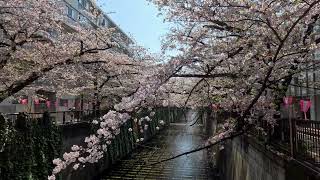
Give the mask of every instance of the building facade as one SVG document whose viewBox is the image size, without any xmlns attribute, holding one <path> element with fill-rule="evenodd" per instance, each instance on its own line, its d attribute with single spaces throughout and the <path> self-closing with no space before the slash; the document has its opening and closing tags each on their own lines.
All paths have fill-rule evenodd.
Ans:
<svg viewBox="0 0 320 180">
<path fill-rule="evenodd" d="M 84 26 L 91 28 L 103 27 L 110 28 L 114 28 L 115 30 L 113 40 L 118 44 L 120 48 L 116 50 L 129 54 L 128 48 L 133 42 L 130 37 L 127 36 L 108 16 L 95 2 L 95 0 L 63 0 L 65 8 L 65 19 L 64 21 L 67 27 L 66 28 L 72 31 L 74 27 L 80 23 L 83 27 Z"/>
<path fill-rule="evenodd" d="M 87 28 L 96 28 L 103 27 L 116 29 L 112 38 L 113 41 L 118 44 L 118 47 L 112 48 L 113 51 L 124 53 L 130 56 L 129 46 L 134 43 L 108 16 L 101 8 L 97 6 L 96 2 L 93 0 L 61 0 L 62 4 L 64 7 L 63 24 L 66 32 L 77 32 L 75 27 L 80 25 Z M 36 99 L 31 96 L 23 96 L 20 100 L 16 100 L 8 99 L 1 103 L 0 104 L 0 112 L 5 113 L 28 112 L 35 112 L 33 113 L 48 111 L 67 111 L 71 109 L 80 110 L 92 109 L 92 104 L 90 100 L 80 99 L 80 96 L 66 96 L 57 98 L 55 92 L 44 92 L 40 90 L 42 92 L 35 92 L 45 99 L 38 98 Z M 50 33 L 54 35 L 54 32 L 50 32 Z"/>
<path fill-rule="evenodd" d="M 292 106 L 290 106 L 291 110 L 291 114 L 293 118 L 315 120 L 320 121 L 320 71 L 319 67 L 320 59 L 320 50 L 316 50 L 313 54 L 313 61 L 303 64 L 301 73 L 295 75 L 288 89 L 287 94 L 288 97 L 292 97 L 293 101 Z M 313 34 L 310 39 L 314 41 L 320 38 L 320 21 L 318 20 L 315 25 Z M 310 103 L 310 107 L 304 110 L 303 109 L 307 103 Z M 306 110 L 306 113 L 303 112 Z"/>
</svg>

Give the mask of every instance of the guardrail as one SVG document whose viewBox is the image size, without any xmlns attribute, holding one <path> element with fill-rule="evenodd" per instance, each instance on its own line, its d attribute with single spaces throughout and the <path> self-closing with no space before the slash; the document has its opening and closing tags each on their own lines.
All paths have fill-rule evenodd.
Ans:
<svg viewBox="0 0 320 180">
<path fill-rule="evenodd" d="M 320 122 L 318 121 L 302 120 L 294 120 L 294 136 L 295 148 L 295 156 L 311 163 L 315 165 L 320 166 Z"/>
<path fill-rule="evenodd" d="M 289 156 L 302 161 L 310 163 L 320 168 L 320 121 L 291 119 L 291 124 L 289 119 L 277 119 L 277 125 L 273 128 L 265 126 L 261 126 L 264 130 L 268 132 L 267 135 L 267 143 L 280 150 Z M 259 138 L 259 133 L 253 130 L 252 134 Z"/>
<path fill-rule="evenodd" d="M 85 110 L 83 111 L 71 110 L 69 111 L 59 111 L 53 112 L 33 113 L 28 113 L 24 112 L 16 113 L 3 114 L 3 116 L 10 120 L 13 124 L 15 123 L 19 116 L 25 116 L 30 119 L 35 120 L 47 119 L 48 120 L 53 123 L 57 125 L 69 124 L 81 122 L 88 122 L 100 116 L 101 112 L 100 112 L 93 110 Z"/>
</svg>

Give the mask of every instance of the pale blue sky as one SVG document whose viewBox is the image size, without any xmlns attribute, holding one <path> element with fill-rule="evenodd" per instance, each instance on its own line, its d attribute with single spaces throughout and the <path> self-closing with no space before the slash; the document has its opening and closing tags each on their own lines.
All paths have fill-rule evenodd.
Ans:
<svg viewBox="0 0 320 180">
<path fill-rule="evenodd" d="M 169 24 L 163 22 L 163 17 L 158 16 L 159 10 L 151 3 L 147 2 L 147 0 L 98 0 L 104 4 L 99 3 L 102 8 L 109 16 L 124 32 L 132 36 L 136 41 L 140 45 L 148 49 L 153 53 L 160 53 L 161 43 L 161 37 L 163 37 L 169 29 Z"/>
</svg>

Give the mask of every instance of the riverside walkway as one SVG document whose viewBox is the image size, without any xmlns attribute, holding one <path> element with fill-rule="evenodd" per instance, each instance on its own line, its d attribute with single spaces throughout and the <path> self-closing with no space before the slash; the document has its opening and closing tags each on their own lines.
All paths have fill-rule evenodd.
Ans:
<svg viewBox="0 0 320 180">
<path fill-rule="evenodd" d="M 212 172 L 209 166 L 208 161 L 207 151 L 202 151 L 180 157 L 176 159 L 158 164 L 154 165 L 149 165 L 152 164 L 189 150 L 196 148 L 204 144 L 205 138 L 201 133 L 202 126 L 194 126 L 190 127 L 189 125 L 181 124 L 171 124 L 169 128 L 163 131 L 156 137 L 136 150 L 128 157 L 122 160 L 111 169 L 103 176 L 102 180 L 121 179 L 146 179 L 150 180 L 155 179 L 170 179 L 181 180 L 192 179 L 196 180 L 213 179 L 210 174 Z"/>
</svg>

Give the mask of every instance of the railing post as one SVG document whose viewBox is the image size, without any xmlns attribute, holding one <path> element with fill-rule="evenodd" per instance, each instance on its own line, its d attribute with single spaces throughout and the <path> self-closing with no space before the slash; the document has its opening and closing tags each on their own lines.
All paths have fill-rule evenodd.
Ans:
<svg viewBox="0 0 320 180">
<path fill-rule="evenodd" d="M 69 113 L 69 114 L 71 118 L 70 119 L 70 123 L 73 123 L 74 113 L 74 111 L 72 109 Z"/>
<path fill-rule="evenodd" d="M 288 107 L 288 114 L 289 128 L 289 132 L 290 148 L 290 154 L 293 158 L 294 154 L 294 142 L 293 137 L 294 139 L 293 134 L 294 136 L 293 131 L 293 124 L 291 116 L 291 109 L 288 105 L 287 109 Z"/>
<path fill-rule="evenodd" d="M 43 114 L 42 119 L 43 124 L 42 125 L 46 127 L 51 125 L 50 113 L 47 111 L 46 110 Z"/>
<path fill-rule="evenodd" d="M 292 120 L 290 116 L 290 114 L 288 119 L 289 121 L 289 127 L 290 133 L 289 131 L 290 135 L 289 133 L 290 137 L 289 135 L 290 141 L 290 153 L 293 158 L 293 153 L 294 155 L 293 151 L 294 147 L 293 140 L 293 127 Z"/>
<path fill-rule="evenodd" d="M 294 118 L 292 121 L 292 136 L 293 134 L 292 141 L 293 144 L 292 149 L 293 147 L 292 153 L 292 157 L 294 158 L 296 157 L 297 149 L 297 144 L 296 140 L 297 134 L 297 128 L 296 121 Z"/>
<path fill-rule="evenodd" d="M 63 112 L 63 124 L 65 124 L 66 116 L 65 117 L 65 112 Z"/>
</svg>

